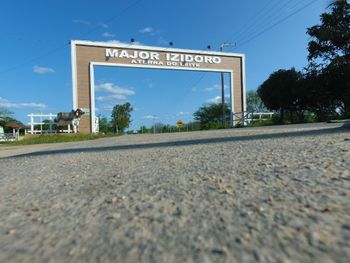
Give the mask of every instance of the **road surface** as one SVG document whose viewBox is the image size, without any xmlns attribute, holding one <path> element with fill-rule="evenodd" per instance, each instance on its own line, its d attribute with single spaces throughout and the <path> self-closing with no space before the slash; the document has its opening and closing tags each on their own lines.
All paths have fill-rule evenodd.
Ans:
<svg viewBox="0 0 350 263">
<path fill-rule="evenodd" d="M 82 142 L 12 147 L 0 146 L 0 262 L 286 262 L 349 262 L 350 248 L 350 130 L 338 124 L 313 124 L 260 128 L 150 135 L 133 135 Z"/>
</svg>

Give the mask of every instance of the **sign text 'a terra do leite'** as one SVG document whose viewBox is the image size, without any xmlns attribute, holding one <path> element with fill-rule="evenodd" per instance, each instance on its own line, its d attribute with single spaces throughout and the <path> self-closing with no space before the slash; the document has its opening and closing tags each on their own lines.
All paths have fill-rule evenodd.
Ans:
<svg viewBox="0 0 350 263">
<path fill-rule="evenodd" d="M 189 54 L 173 53 L 169 52 L 161 55 L 159 52 L 149 51 L 132 50 L 118 49 L 106 49 L 105 54 L 106 58 L 119 58 L 130 59 L 130 64 L 138 64 L 151 65 L 162 66 L 185 67 L 190 67 L 195 68 L 200 67 L 202 63 L 207 64 L 221 64 L 221 58 L 217 56 L 206 55 L 194 54 Z"/>
</svg>

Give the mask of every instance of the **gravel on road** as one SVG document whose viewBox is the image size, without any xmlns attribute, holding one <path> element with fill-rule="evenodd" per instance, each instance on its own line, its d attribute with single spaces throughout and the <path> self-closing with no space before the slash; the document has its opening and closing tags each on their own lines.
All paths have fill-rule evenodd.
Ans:
<svg viewBox="0 0 350 263">
<path fill-rule="evenodd" d="M 321 125 L 300 125 L 280 127 L 242 129 L 151 135 L 132 135 L 84 142 L 0 148 L 0 240 L 0 262 L 345 262 L 349 262 L 350 254 L 350 130 L 337 124 Z"/>
</svg>

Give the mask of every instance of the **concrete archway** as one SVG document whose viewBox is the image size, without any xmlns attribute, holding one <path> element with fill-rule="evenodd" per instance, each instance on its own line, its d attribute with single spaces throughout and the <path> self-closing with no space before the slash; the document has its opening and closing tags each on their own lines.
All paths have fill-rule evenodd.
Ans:
<svg viewBox="0 0 350 263">
<path fill-rule="evenodd" d="M 94 76 L 94 66 L 101 66 L 130 67 L 176 70 L 189 70 L 215 72 L 226 72 L 230 74 L 230 102 L 232 111 L 230 117 L 232 126 L 234 123 L 234 113 L 245 111 L 246 104 L 245 91 L 245 56 L 241 54 L 181 49 L 134 45 L 118 44 L 73 40 L 71 44 L 72 74 L 73 92 L 73 109 L 82 108 L 88 113 L 83 116 L 80 122 L 80 132 L 85 133 L 92 133 L 96 132 L 95 121 Z"/>
</svg>

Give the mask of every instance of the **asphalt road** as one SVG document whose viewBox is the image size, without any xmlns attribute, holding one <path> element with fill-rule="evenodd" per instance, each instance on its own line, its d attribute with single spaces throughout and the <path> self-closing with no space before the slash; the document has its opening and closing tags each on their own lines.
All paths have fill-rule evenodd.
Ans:
<svg viewBox="0 0 350 263">
<path fill-rule="evenodd" d="M 185 133 L 152 135 L 134 135 L 83 142 L 15 147 L 0 147 L 0 262 L 349 262 L 350 254 L 350 130 L 338 124 L 316 124 Z"/>
</svg>

